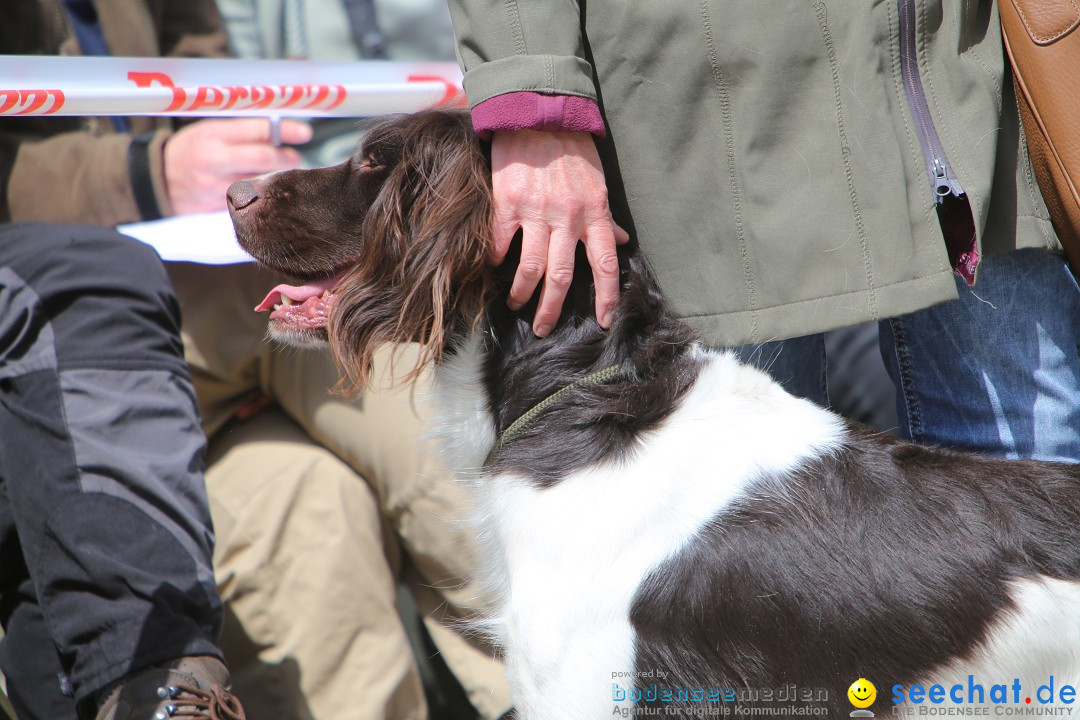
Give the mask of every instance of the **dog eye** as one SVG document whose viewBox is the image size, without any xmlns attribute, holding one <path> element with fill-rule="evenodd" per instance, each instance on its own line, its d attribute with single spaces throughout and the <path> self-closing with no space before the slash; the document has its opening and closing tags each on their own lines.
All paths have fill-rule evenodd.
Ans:
<svg viewBox="0 0 1080 720">
<path fill-rule="evenodd" d="M 375 169 L 385 167 L 392 163 L 391 159 L 385 152 L 381 152 L 377 151 L 367 153 L 362 156 L 360 165 L 361 169 Z"/>
<path fill-rule="evenodd" d="M 388 167 L 396 164 L 400 155 L 400 150 L 391 146 L 387 146 L 383 144 L 375 144 L 374 146 L 367 148 L 363 155 L 363 158 L 366 164 L 373 168 Z"/>
<path fill-rule="evenodd" d="M 375 159 L 369 156 L 354 156 L 349 163 L 350 174 L 361 174 L 376 168 L 380 165 Z"/>
</svg>

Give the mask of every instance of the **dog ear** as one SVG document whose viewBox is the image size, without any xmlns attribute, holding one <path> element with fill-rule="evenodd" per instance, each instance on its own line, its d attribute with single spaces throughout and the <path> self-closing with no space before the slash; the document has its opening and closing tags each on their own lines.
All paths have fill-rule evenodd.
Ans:
<svg viewBox="0 0 1080 720">
<path fill-rule="evenodd" d="M 492 209 L 489 161 L 466 116 L 434 112 L 401 119 L 405 136 L 397 160 L 363 224 L 364 258 L 340 284 L 329 324 L 331 347 L 344 373 L 340 389 L 362 389 L 367 386 L 374 352 L 385 343 L 419 342 L 418 362 L 405 377 L 413 380 L 429 363 L 439 361 L 453 337 L 474 330 L 481 318 L 490 280 L 487 257 L 491 242 Z"/>
</svg>

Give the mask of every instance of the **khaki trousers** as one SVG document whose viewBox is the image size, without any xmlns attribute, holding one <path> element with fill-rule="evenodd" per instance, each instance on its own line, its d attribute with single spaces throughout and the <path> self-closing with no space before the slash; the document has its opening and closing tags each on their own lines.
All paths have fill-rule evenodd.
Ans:
<svg viewBox="0 0 1080 720">
<path fill-rule="evenodd" d="M 252 720 L 404 718 L 427 718 L 423 691 L 396 604 L 398 582 L 404 581 L 414 596 L 433 640 L 475 707 L 486 718 L 496 718 L 511 706 L 503 668 L 489 649 L 463 630 L 463 622 L 484 605 L 471 583 L 474 561 L 467 492 L 453 482 L 421 440 L 426 429 L 417 407 L 417 385 L 390 389 L 392 359 L 387 351 L 377 362 L 377 388 L 348 403 L 329 392 L 339 378 L 327 351 L 275 347 L 265 339 L 266 317 L 250 311 L 281 279 L 252 265 L 210 266 L 170 263 L 168 267 L 182 305 L 184 340 L 210 444 L 206 477 L 217 540 L 214 565 L 227 616 L 223 647 L 232 670 L 235 689 Z M 236 419 L 237 412 L 265 394 L 274 404 L 246 419 Z M 398 351 L 400 367 L 411 367 L 410 347 Z"/>
</svg>

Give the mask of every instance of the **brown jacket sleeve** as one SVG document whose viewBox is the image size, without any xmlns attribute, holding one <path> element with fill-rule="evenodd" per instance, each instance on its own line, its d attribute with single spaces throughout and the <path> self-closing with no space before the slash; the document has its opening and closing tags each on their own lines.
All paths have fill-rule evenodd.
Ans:
<svg viewBox="0 0 1080 720">
<path fill-rule="evenodd" d="M 133 135 L 113 132 L 107 119 L 80 120 L 71 118 L 0 118 L 0 221 L 76 222 L 109 225 L 141 220 L 132 183 L 148 184 L 160 215 L 170 215 L 163 165 L 163 148 L 172 131 L 167 121 L 139 118 L 131 119 Z M 214 0 L 98 0 L 99 17 L 114 56 L 131 56 L 224 57 L 228 55 L 227 36 Z M 0 34 L 0 41 L 19 37 L 19 47 L 0 47 L 0 54 L 55 54 L 76 49 L 65 28 L 54 27 L 65 19 L 58 0 L 18 0 L 20 5 L 36 2 L 39 14 L 25 13 L 26 33 L 20 37 L 17 31 Z M 145 154 L 149 161 L 140 172 L 131 161 L 132 135 L 146 139 Z"/>
<path fill-rule="evenodd" d="M 53 135 L 43 140 L 14 143 L 14 162 L 4 183 L 4 197 L 0 205 L 0 220 L 81 223 L 109 226 L 143 219 L 137 208 L 128 158 L 132 135 L 117 133 L 95 135 L 88 131 L 76 131 Z M 154 133 L 147 149 L 150 161 L 150 173 L 141 181 L 151 183 L 160 214 L 167 217 L 172 211 L 167 196 L 162 162 L 164 142 L 173 133 L 162 128 Z"/>
</svg>

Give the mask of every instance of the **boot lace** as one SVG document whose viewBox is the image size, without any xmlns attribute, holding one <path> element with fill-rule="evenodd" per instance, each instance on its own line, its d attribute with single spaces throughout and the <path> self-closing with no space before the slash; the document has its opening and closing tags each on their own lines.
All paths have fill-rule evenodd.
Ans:
<svg viewBox="0 0 1080 720">
<path fill-rule="evenodd" d="M 153 720 L 171 720 L 175 718 L 187 718 L 199 720 L 246 720 L 244 711 L 236 697 L 216 684 L 212 684 L 209 691 L 183 684 L 157 688 L 157 693 L 160 699 L 172 701 L 156 712 Z"/>
</svg>

